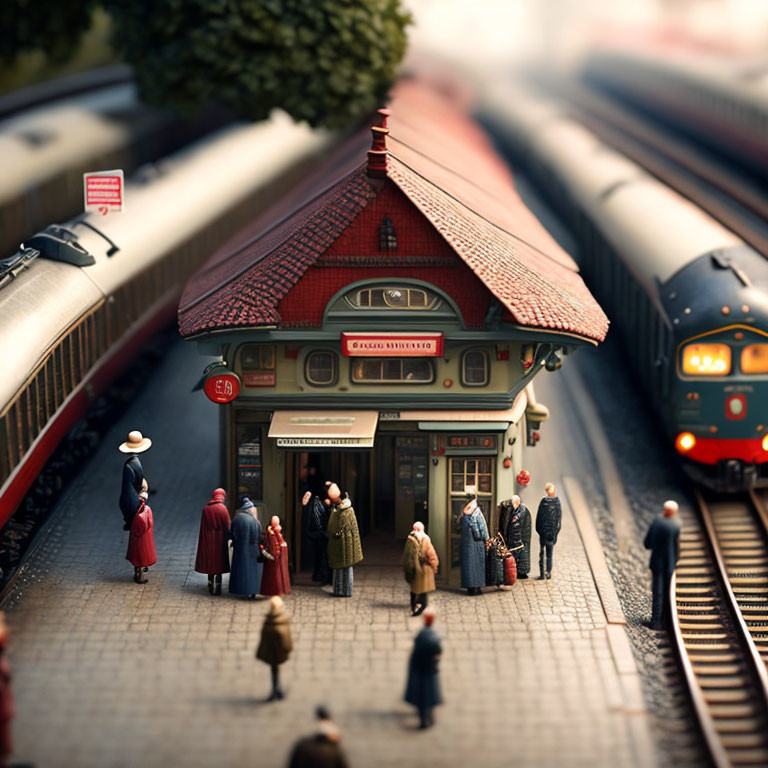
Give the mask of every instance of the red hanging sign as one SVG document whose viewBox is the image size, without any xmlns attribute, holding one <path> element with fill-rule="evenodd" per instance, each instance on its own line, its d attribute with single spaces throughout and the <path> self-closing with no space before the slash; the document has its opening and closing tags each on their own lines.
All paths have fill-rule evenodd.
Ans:
<svg viewBox="0 0 768 768">
<path fill-rule="evenodd" d="M 225 404 L 230 402 L 238 396 L 240 386 L 238 377 L 234 374 L 230 373 L 223 373 L 213 375 L 206 379 L 204 385 L 204 391 L 207 397 L 213 402 L 219 404 Z"/>
</svg>

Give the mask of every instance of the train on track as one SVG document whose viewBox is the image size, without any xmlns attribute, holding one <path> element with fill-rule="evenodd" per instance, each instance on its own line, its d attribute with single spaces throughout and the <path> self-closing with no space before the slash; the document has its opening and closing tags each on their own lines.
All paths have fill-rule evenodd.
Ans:
<svg viewBox="0 0 768 768">
<path fill-rule="evenodd" d="M 608 146 L 556 104 L 516 89 L 503 87 L 487 95 L 483 112 L 496 137 L 512 150 L 578 240 L 578 261 L 589 285 L 622 335 L 625 349 L 689 475 L 708 487 L 731 492 L 768 482 L 768 260 L 685 199 Z"/>
<path fill-rule="evenodd" d="M 582 74 L 585 81 L 664 122 L 693 136 L 723 154 L 752 170 L 758 166 L 764 175 L 768 170 L 768 65 L 765 61 L 748 63 L 729 57 L 699 54 L 662 47 L 646 48 L 627 47 L 622 49 L 604 48 L 592 52 L 584 62 Z"/>
<path fill-rule="evenodd" d="M 128 366 L 148 339 L 175 318 L 178 300 L 186 280 L 214 250 L 245 225 L 263 207 L 303 177 L 333 137 L 293 124 L 287 116 L 279 114 L 259 125 L 223 129 L 155 165 L 146 168 L 126 185 L 124 214 L 83 215 L 60 226 L 51 226 L 28 240 L 11 267 L 0 273 L 0 357 L 6 370 L 0 382 L 0 527 L 6 523 L 62 438 L 76 425 L 95 398 Z M 57 480 L 52 476 L 45 481 L 52 486 Z"/>
<path fill-rule="evenodd" d="M 127 67 L 114 67 L 67 78 L 57 86 L 57 81 L 0 97 L 0 154 L 3 158 L 3 170 L 0 176 L 0 258 L 8 257 L 16 251 L 22 241 L 51 222 L 68 219 L 82 209 L 84 172 L 120 167 L 127 174 L 145 163 L 163 156 L 231 120 L 227 114 L 208 109 L 186 122 L 165 111 L 146 106 L 139 101 Z"/>
</svg>

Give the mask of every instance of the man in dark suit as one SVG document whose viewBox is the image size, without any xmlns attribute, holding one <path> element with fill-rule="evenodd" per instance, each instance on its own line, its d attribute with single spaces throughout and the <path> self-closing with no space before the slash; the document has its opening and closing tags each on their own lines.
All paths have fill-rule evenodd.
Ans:
<svg viewBox="0 0 768 768">
<path fill-rule="evenodd" d="M 652 573 L 652 616 L 650 624 L 651 628 L 657 630 L 662 628 L 662 621 L 666 620 L 669 608 L 668 602 L 671 578 L 676 566 L 680 548 L 679 539 L 681 524 L 677 516 L 678 503 L 669 499 L 664 505 L 663 515 L 658 517 L 652 522 L 644 541 L 645 548 L 651 550 L 650 566 Z"/>
<path fill-rule="evenodd" d="M 145 487 L 145 479 L 143 469 L 137 454 L 143 453 L 151 447 L 152 442 L 149 438 L 145 437 L 138 431 L 131 431 L 128 435 L 128 439 L 118 447 L 122 453 L 130 454 L 123 467 L 121 490 L 119 504 L 124 520 L 124 530 L 130 530 L 133 519 L 140 505 L 139 494 Z"/>
<path fill-rule="evenodd" d="M 558 537 L 561 528 L 562 516 L 562 510 L 560 501 L 556 494 L 556 486 L 549 481 L 545 486 L 546 495 L 541 501 L 538 508 L 535 525 L 535 529 L 539 536 L 540 544 L 539 566 L 540 572 L 538 580 L 551 579 L 553 557 L 553 549 Z"/>
</svg>

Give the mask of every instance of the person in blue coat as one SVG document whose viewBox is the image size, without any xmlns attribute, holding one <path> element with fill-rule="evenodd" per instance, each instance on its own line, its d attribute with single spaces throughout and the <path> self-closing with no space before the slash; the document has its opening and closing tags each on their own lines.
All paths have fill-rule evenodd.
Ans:
<svg viewBox="0 0 768 768">
<path fill-rule="evenodd" d="M 442 649 L 440 639 L 432 627 L 436 615 L 434 608 L 428 608 L 423 612 L 424 626 L 416 636 L 409 663 L 408 678 L 404 700 L 418 708 L 420 719 L 420 728 L 427 728 L 434 723 L 432 711 L 434 707 L 442 703 L 441 689 L 438 674 L 438 664 Z"/>
<path fill-rule="evenodd" d="M 262 542 L 262 527 L 256 515 L 256 507 L 248 497 L 242 497 L 238 508 L 231 525 L 229 533 L 233 549 L 229 585 L 229 593 L 239 595 L 247 595 L 254 599 L 260 591 L 263 567 Z"/>
<path fill-rule="evenodd" d="M 644 541 L 645 548 L 651 550 L 650 566 L 652 573 L 652 615 L 650 625 L 652 629 L 661 629 L 663 620 L 668 616 L 670 583 L 676 566 L 680 548 L 679 539 L 681 524 L 677 516 L 678 504 L 671 499 L 664 503 L 663 515 L 655 519 L 650 526 Z"/>
<path fill-rule="evenodd" d="M 461 563 L 461 587 L 468 589 L 468 594 L 478 596 L 481 592 L 481 587 L 486 585 L 486 553 L 489 536 L 486 521 L 476 499 L 472 499 L 462 510 L 460 559 Z"/>
</svg>

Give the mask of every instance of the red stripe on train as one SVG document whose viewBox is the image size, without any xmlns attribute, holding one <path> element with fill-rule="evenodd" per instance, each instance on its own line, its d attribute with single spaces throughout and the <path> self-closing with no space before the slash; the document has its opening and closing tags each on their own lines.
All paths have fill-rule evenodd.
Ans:
<svg viewBox="0 0 768 768">
<path fill-rule="evenodd" d="M 695 444 L 689 450 L 682 450 L 677 442 L 676 447 L 679 453 L 687 458 L 700 463 L 713 465 L 722 460 L 734 459 L 749 463 L 765 463 L 768 459 L 768 453 L 762 448 L 763 438 L 741 439 L 710 438 L 695 436 Z"/>
<path fill-rule="evenodd" d="M 180 295 L 180 291 L 174 291 L 171 295 L 161 299 L 144 316 L 145 322 L 136 321 L 134 329 L 127 332 L 120 341 L 107 352 L 70 394 L 38 436 L 20 463 L 14 470 L 0 491 L 0 528 L 5 524 L 21 502 L 49 458 L 60 442 L 83 417 L 94 398 L 106 389 L 129 365 L 139 353 L 148 340 L 175 317 Z"/>
</svg>

